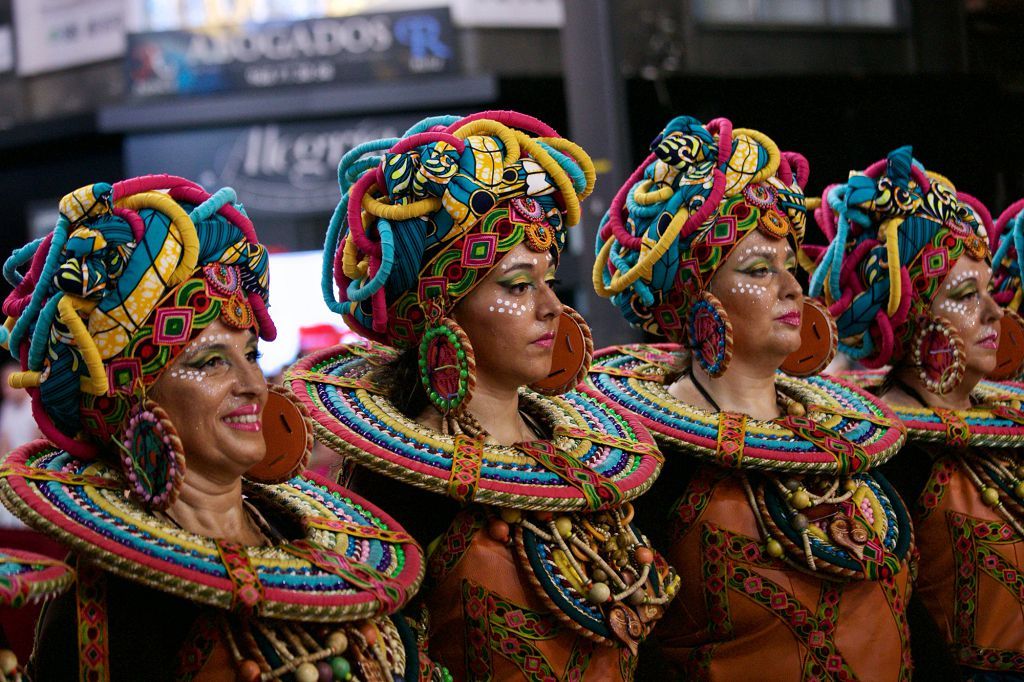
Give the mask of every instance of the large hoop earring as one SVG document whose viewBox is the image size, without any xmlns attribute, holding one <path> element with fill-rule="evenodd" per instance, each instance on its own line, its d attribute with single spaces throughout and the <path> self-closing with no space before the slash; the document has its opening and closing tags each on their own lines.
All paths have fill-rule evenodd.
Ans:
<svg viewBox="0 0 1024 682">
<path fill-rule="evenodd" d="M 563 306 L 553 344 L 552 365 L 547 377 L 530 385 L 532 390 L 545 395 L 559 395 L 574 389 L 588 374 L 593 357 L 593 340 L 591 330 L 583 317 L 571 307 Z"/>
<path fill-rule="evenodd" d="M 430 402 L 442 415 L 460 414 L 471 398 L 475 383 L 475 358 L 469 338 L 453 318 L 443 317 L 425 331 L 418 347 L 419 378 Z"/>
<path fill-rule="evenodd" d="M 800 331 L 801 342 L 800 347 L 786 358 L 781 367 L 782 371 L 792 376 L 805 377 L 819 374 L 830 364 L 836 355 L 838 344 L 838 333 L 835 320 L 824 305 L 812 298 L 804 298 Z"/>
<path fill-rule="evenodd" d="M 1014 311 L 1005 308 L 1004 316 L 1000 321 L 1000 325 L 996 367 L 988 376 L 989 379 L 997 381 L 1014 380 L 1019 379 L 1024 362 L 1024 320 Z"/>
<path fill-rule="evenodd" d="M 265 458 L 246 472 L 245 478 L 259 483 L 274 484 L 289 480 L 303 471 L 307 467 L 314 443 L 312 420 L 307 409 L 287 387 L 268 384 L 268 398 L 262 414 L 262 431 L 266 449 Z"/>
<path fill-rule="evenodd" d="M 920 317 L 911 343 L 912 362 L 924 387 L 933 393 L 943 395 L 954 389 L 962 380 L 966 367 L 966 360 L 964 344 L 961 335 L 944 318 L 927 315 Z"/>
<path fill-rule="evenodd" d="M 689 344 L 693 357 L 710 377 L 719 377 L 724 373 L 731 359 L 733 350 L 732 327 L 727 315 L 720 301 L 708 291 L 704 291 L 694 303 L 687 315 L 687 330 Z"/>
<path fill-rule="evenodd" d="M 114 439 L 121 451 L 120 458 L 123 472 L 128 480 L 132 495 L 149 509 L 158 510 L 166 509 L 176 498 L 185 474 L 186 463 L 182 444 L 174 426 L 166 412 L 153 400 L 145 399 L 138 402 L 129 415 L 122 436 Z"/>
</svg>

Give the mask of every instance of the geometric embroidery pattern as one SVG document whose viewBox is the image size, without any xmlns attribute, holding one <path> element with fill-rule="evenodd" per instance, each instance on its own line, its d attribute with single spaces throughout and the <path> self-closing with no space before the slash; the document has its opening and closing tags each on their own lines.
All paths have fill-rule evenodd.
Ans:
<svg viewBox="0 0 1024 682">
<path fill-rule="evenodd" d="M 83 561 L 78 561 L 76 566 L 78 575 L 76 595 L 78 622 L 79 679 L 85 682 L 103 682 L 109 679 L 109 642 L 106 603 L 106 578 L 101 570 Z"/>
<path fill-rule="evenodd" d="M 233 542 L 219 540 L 215 540 L 219 555 L 231 581 L 233 590 L 231 610 L 240 612 L 247 615 L 258 615 L 258 610 L 264 599 L 264 588 L 244 546 Z"/>
<path fill-rule="evenodd" d="M 444 579 L 457 565 L 467 551 L 474 536 L 484 525 L 486 518 L 482 509 L 476 505 L 460 512 L 439 539 L 437 545 L 430 554 L 427 567 L 427 575 L 432 582 L 438 583 Z"/>
<path fill-rule="evenodd" d="M 952 653 L 961 665 L 996 671 L 1018 671 L 1024 668 L 1024 653 L 977 646 L 975 639 L 976 623 L 981 605 L 979 598 L 979 582 L 982 573 L 1011 593 L 1019 602 L 1024 603 L 1024 576 L 1018 568 L 1005 560 L 994 546 L 1009 545 L 1021 541 L 1011 525 L 1001 521 L 981 521 L 956 512 L 947 512 L 946 517 L 953 543 L 953 554 L 955 565 L 955 593 L 957 602 L 953 625 Z"/>
<path fill-rule="evenodd" d="M 742 460 L 745 441 L 745 430 L 747 418 L 745 414 L 720 411 L 718 417 L 718 429 L 716 458 L 723 467 L 732 468 L 740 468 Z"/>
<path fill-rule="evenodd" d="M 473 438 L 459 433 L 455 438 L 452 459 L 452 467 L 449 475 L 448 490 L 448 495 L 452 498 L 461 503 L 469 502 L 473 500 L 478 486 L 483 454 L 483 437 Z"/>
<path fill-rule="evenodd" d="M 723 529 L 712 523 L 703 523 L 701 527 L 702 576 L 705 602 L 709 620 L 705 637 L 720 642 L 733 639 L 733 624 L 730 609 L 730 595 L 740 595 L 760 606 L 788 628 L 804 653 L 803 681 L 824 680 L 853 681 L 856 677 L 836 646 L 834 637 L 844 582 L 823 581 L 817 605 L 813 613 L 782 586 L 756 572 L 753 568 L 787 569 L 786 565 L 762 552 L 763 542 Z M 687 679 L 706 677 L 714 654 L 714 644 L 694 648 L 686 665 Z M 884 590 L 894 617 L 899 622 L 906 621 L 893 577 L 878 581 Z M 905 662 L 909 656 L 908 640 L 901 636 Z M 908 675 L 910 668 L 906 664 L 900 678 Z"/>
<path fill-rule="evenodd" d="M 494 233 L 487 234 L 471 234 L 465 238 L 462 254 L 462 266 L 470 268 L 490 267 L 493 263 L 497 254 L 498 235 Z"/>
<path fill-rule="evenodd" d="M 168 345 L 181 344 L 187 342 L 191 335 L 192 328 L 193 310 L 189 308 L 168 307 L 158 309 L 153 322 L 153 344 L 158 345 Z"/>
<path fill-rule="evenodd" d="M 492 655 L 496 654 L 514 663 L 528 682 L 556 682 L 560 680 L 582 680 L 589 665 L 596 643 L 580 635 L 576 637 L 565 670 L 558 674 L 534 642 L 550 640 L 562 635 L 563 627 L 549 614 L 540 613 L 504 600 L 500 596 L 469 580 L 462 580 L 463 611 L 465 619 L 466 669 L 474 681 L 487 682 L 493 679 Z"/>
</svg>

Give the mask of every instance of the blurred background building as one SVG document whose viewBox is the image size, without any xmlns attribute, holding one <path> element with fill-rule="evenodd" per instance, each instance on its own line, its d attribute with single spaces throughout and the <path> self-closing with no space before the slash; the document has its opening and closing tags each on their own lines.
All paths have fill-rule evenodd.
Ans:
<svg viewBox="0 0 1024 682">
<path fill-rule="evenodd" d="M 494 108 L 520 109 L 547 121 L 592 152 L 600 172 L 597 191 L 560 274 L 564 297 L 588 316 L 600 344 L 636 339 L 608 304 L 595 300 L 589 286 L 593 232 L 612 194 L 668 118 L 684 112 L 705 120 L 720 115 L 769 133 L 783 148 L 801 151 L 811 160 L 811 193 L 880 157 L 895 145 L 911 143 L 919 158 L 998 210 L 1024 193 L 1024 139 L 1019 111 L 1024 103 L 1024 1 L 1013 0 L 0 0 L 0 184 L 5 194 L 0 254 L 51 228 L 60 195 L 83 184 L 154 172 L 184 174 L 211 189 L 228 184 L 237 190 L 265 242 L 274 248 L 274 316 L 284 315 L 282 341 L 266 353 L 268 374 L 288 362 L 329 324 L 344 332 L 319 300 L 319 254 L 326 223 L 339 198 L 335 166 L 342 155 L 365 139 L 397 134 L 424 115 Z"/>
</svg>

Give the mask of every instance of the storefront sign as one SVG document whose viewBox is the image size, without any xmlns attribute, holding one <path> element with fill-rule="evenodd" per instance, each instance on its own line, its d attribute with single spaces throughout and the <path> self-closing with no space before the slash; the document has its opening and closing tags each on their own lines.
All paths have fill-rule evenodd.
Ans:
<svg viewBox="0 0 1024 682">
<path fill-rule="evenodd" d="M 11 9 L 11 0 L 0 0 L 0 74 L 11 72 L 14 68 L 14 54 L 13 31 Z"/>
<path fill-rule="evenodd" d="M 129 36 L 127 71 L 129 93 L 138 96 L 203 93 L 351 80 L 391 80 L 411 76 L 455 73 L 458 65 L 455 33 L 448 10 L 434 8 L 403 12 L 380 13 L 355 16 L 188 30 L 133 34 Z"/>
<path fill-rule="evenodd" d="M 356 146 L 370 140 L 398 136 L 422 117 L 412 115 L 349 120 L 340 122 L 312 121 L 264 124 L 245 127 L 129 136 L 125 145 L 126 170 L 131 176 L 161 172 L 193 178 L 209 190 L 232 186 L 254 220 L 261 216 L 274 219 L 330 215 L 340 198 L 336 167 L 344 154 Z"/>
<path fill-rule="evenodd" d="M 14 0 L 14 21 L 17 51 L 17 71 L 20 76 L 31 75 L 117 57 L 123 54 L 125 49 L 125 34 L 123 22 L 125 0 Z"/>
</svg>

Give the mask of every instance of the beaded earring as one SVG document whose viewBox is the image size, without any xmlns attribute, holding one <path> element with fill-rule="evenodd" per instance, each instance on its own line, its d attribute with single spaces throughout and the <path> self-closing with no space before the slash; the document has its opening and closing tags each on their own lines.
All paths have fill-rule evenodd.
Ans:
<svg viewBox="0 0 1024 682">
<path fill-rule="evenodd" d="M 706 290 L 694 303 L 687 316 L 687 328 L 689 344 L 694 358 L 710 377 L 719 377 L 725 372 L 732 355 L 732 327 L 727 315 L 719 300 Z"/>
<path fill-rule="evenodd" d="M 427 304 L 428 325 L 419 343 L 418 360 L 420 381 L 432 405 L 443 415 L 459 414 L 470 399 L 475 385 L 475 358 L 469 338 L 454 319 L 442 316 L 442 307 L 438 302 L 432 301 Z"/>
<path fill-rule="evenodd" d="M 802 311 L 800 332 L 801 342 L 799 349 L 788 356 L 781 366 L 782 371 L 792 376 L 803 377 L 817 375 L 829 365 L 835 356 L 838 344 L 838 333 L 835 321 L 824 305 L 813 299 L 805 298 Z"/>
<path fill-rule="evenodd" d="M 960 335 L 944 318 L 927 315 L 919 318 L 916 330 L 911 342 L 911 360 L 925 389 L 940 395 L 947 393 L 957 386 L 962 379 L 966 366 L 964 343 Z"/>
<path fill-rule="evenodd" d="M 999 381 L 1014 380 L 1020 377 L 1022 368 L 1024 364 L 1024 321 L 1016 312 L 1006 309 L 1003 317 L 1000 321 L 1000 325 L 996 367 L 988 376 L 989 379 Z"/>
<path fill-rule="evenodd" d="M 129 416 L 121 438 L 115 437 L 114 441 L 122 450 L 120 458 L 123 470 L 130 483 L 130 489 L 135 497 L 150 509 L 161 510 L 169 506 L 175 499 L 185 472 L 185 459 L 180 439 L 166 412 L 154 401 L 147 399 L 138 402 Z"/>
<path fill-rule="evenodd" d="M 244 477 L 257 483 L 272 484 L 284 482 L 301 473 L 307 466 L 314 442 L 311 418 L 307 409 L 286 386 L 268 385 L 268 398 L 262 414 L 262 432 L 266 446 L 266 454 L 263 460 L 249 469 Z"/>
<path fill-rule="evenodd" d="M 564 305 L 554 339 L 551 369 L 547 377 L 530 385 L 532 390 L 545 395 L 560 395 L 575 388 L 588 374 L 593 356 L 593 341 L 590 327 L 578 312 Z"/>
</svg>

